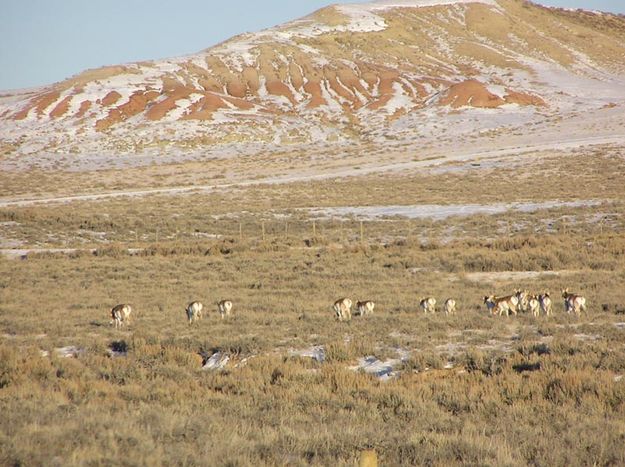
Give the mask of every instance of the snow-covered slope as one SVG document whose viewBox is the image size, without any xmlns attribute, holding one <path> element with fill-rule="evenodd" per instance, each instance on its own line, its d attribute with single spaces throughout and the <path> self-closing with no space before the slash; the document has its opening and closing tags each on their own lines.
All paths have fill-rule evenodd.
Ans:
<svg viewBox="0 0 625 467">
<path fill-rule="evenodd" d="M 121 154 L 165 155 L 191 152 L 222 154 L 288 145 L 375 143 L 400 139 L 417 143 L 425 133 L 432 134 L 432 122 L 469 114 L 492 123 L 491 127 L 529 121 L 537 115 L 558 115 L 625 103 L 625 17 L 607 14 L 546 8 L 520 0 L 379 0 L 374 2 L 327 7 L 297 21 L 256 33 L 242 35 L 195 54 L 166 60 L 135 63 L 91 70 L 45 88 L 0 94 L 0 158 L 14 160 L 29 154 L 63 159 L 97 153 L 114 157 Z"/>
</svg>

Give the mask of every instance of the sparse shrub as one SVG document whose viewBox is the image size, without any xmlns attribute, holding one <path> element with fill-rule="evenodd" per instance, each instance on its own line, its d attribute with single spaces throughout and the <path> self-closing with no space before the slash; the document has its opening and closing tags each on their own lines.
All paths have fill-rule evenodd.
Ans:
<svg viewBox="0 0 625 467">
<path fill-rule="evenodd" d="M 348 344 L 350 343 L 340 342 L 329 342 L 325 347 L 325 351 L 326 361 L 330 363 L 337 362 L 347 362 L 353 360 L 357 356 L 353 349 L 353 347 Z"/>
<path fill-rule="evenodd" d="M 0 389 L 10 384 L 18 382 L 20 379 L 20 366 L 18 356 L 14 349 L 11 348 L 6 345 L 0 345 Z"/>
<path fill-rule="evenodd" d="M 517 351 L 526 359 L 530 358 L 534 354 L 539 356 L 543 355 L 547 355 L 551 353 L 550 349 L 546 344 L 542 343 L 523 343 L 517 346 Z"/>
<path fill-rule="evenodd" d="M 115 258 L 119 258 L 122 256 L 128 256 L 128 249 L 119 244 L 115 244 L 105 247 L 96 249 L 94 253 L 95 256 L 105 256 Z"/>
</svg>

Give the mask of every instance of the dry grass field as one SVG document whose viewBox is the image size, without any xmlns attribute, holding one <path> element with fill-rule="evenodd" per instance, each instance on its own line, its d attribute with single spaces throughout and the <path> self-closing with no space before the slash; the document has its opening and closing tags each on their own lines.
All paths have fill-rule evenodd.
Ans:
<svg viewBox="0 0 625 467">
<path fill-rule="evenodd" d="M 152 196 L 0 208 L 0 237 L 23 249 L 71 248 L 68 253 L 30 253 L 23 259 L 0 256 L 0 465 L 356 465 L 363 449 L 374 448 L 382 465 L 621 465 L 625 463 L 625 235 L 622 152 L 614 148 L 589 154 L 545 155 L 524 166 L 424 174 L 354 177 L 341 180 L 253 186 L 174 196 Z M 556 201 L 580 201 L 580 205 L 555 205 L 528 212 L 521 210 L 440 218 L 370 217 L 325 215 L 309 208 L 435 204 L 452 205 Z M 481 301 L 485 295 L 512 293 L 515 288 L 552 292 L 555 316 L 490 316 Z M 375 314 L 338 324 L 330 305 L 341 296 L 376 301 Z M 565 286 L 587 297 L 588 311 L 579 317 L 564 313 L 560 292 Z M 109 309 L 118 302 L 133 304 L 131 323 L 117 332 L 110 323 Z M 193 325 L 187 323 L 184 308 L 193 299 L 205 303 L 205 317 Z M 417 302 L 426 295 L 438 298 L 439 312 L 424 316 Z M 227 297 L 234 302 L 233 317 L 221 320 L 215 303 Z M 222 369 L 202 369 L 208 358 L 217 352 L 230 358 Z M 440 310 L 446 297 L 458 300 L 458 314 L 446 317 Z M 307 358 L 312 349 L 322 349 L 323 358 Z"/>
</svg>

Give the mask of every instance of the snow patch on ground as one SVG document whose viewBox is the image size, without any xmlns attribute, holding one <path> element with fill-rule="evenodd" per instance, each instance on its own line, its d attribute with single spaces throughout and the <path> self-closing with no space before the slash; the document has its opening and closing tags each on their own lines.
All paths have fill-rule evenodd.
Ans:
<svg viewBox="0 0 625 467">
<path fill-rule="evenodd" d="M 325 218 L 344 218 L 355 217 L 365 219 L 374 219 L 382 217 L 398 216 L 413 219 L 428 219 L 442 220 L 455 216 L 470 216 L 478 214 L 484 214 L 491 215 L 503 213 L 507 211 L 534 212 L 538 210 L 565 207 L 584 207 L 601 205 L 604 201 L 594 200 L 582 200 L 569 202 L 559 201 L 516 203 L 499 203 L 487 205 L 477 204 L 442 205 L 412 205 L 364 206 L 350 206 L 326 208 L 305 208 L 301 209 L 309 212 L 311 216 Z"/>
<path fill-rule="evenodd" d="M 213 371 L 223 369 L 230 360 L 229 356 L 222 352 L 216 352 L 208 358 L 202 368 L 204 370 L 208 370 Z"/>
<path fill-rule="evenodd" d="M 296 350 L 291 348 L 288 353 L 290 357 L 291 356 L 310 358 L 320 363 L 325 362 L 325 350 L 323 346 L 312 346 L 305 349 Z"/>
<path fill-rule="evenodd" d="M 399 376 L 399 372 L 393 369 L 409 358 L 410 352 L 404 349 L 396 349 L 399 358 L 388 359 L 383 361 L 374 356 L 366 356 L 359 359 L 357 365 L 349 367 L 350 370 L 357 371 L 361 371 L 378 377 L 380 380 L 385 381 Z"/>
<path fill-rule="evenodd" d="M 64 346 L 66 347 L 55 348 L 54 351 L 57 356 L 64 358 L 76 358 L 85 353 L 85 349 L 74 346 Z M 45 357 L 49 356 L 49 352 L 45 351 L 41 351 L 41 356 Z"/>
<path fill-rule="evenodd" d="M 535 280 L 540 278 L 560 276 L 567 274 L 572 274 L 579 271 L 498 271 L 496 272 L 476 272 L 463 274 L 464 278 L 471 281 L 480 283 L 485 282 L 493 282 L 510 281 L 515 282 L 527 280 Z"/>
<path fill-rule="evenodd" d="M 374 356 L 365 356 L 367 357 L 360 358 L 357 365 L 349 367 L 350 370 L 357 371 L 362 371 L 368 374 L 371 374 L 383 380 L 391 379 L 396 377 L 400 374 L 392 369 L 401 363 L 401 359 L 390 359 L 383 361 L 380 360 Z"/>
</svg>

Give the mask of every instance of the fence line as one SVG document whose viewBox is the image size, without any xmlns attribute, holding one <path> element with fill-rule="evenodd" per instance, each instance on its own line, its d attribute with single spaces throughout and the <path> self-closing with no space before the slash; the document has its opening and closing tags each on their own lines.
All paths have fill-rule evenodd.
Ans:
<svg viewBox="0 0 625 467">
<path fill-rule="evenodd" d="M 322 220 L 317 219 L 295 220 L 291 219 L 271 221 L 266 220 L 234 221 L 223 220 L 202 228 L 205 232 L 190 228 L 167 229 L 165 225 L 156 225 L 141 235 L 138 228 L 131 232 L 132 238 L 137 243 L 144 241 L 157 243 L 172 240 L 180 241 L 196 239 L 237 238 L 241 241 L 246 240 L 256 240 L 269 241 L 279 239 L 288 240 L 319 241 L 319 240 L 344 243 L 364 243 L 386 239 L 401 239 L 405 241 L 440 241 L 444 239 L 452 240 L 456 238 L 491 238 L 542 235 L 590 235 L 619 234 L 625 231 L 625 226 L 616 221 L 604 218 L 598 219 L 596 223 L 582 222 L 571 222 L 568 218 L 561 219 L 547 228 L 534 231 L 532 225 L 528 225 L 515 228 L 508 219 L 497 225 L 496 218 L 483 224 L 469 224 L 464 228 L 454 229 L 454 225 L 449 223 L 438 225 L 436 221 L 413 222 L 406 219 L 365 220 L 361 219 L 339 220 L 334 219 Z M 451 227 L 452 233 L 446 233 Z"/>
</svg>

